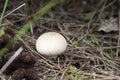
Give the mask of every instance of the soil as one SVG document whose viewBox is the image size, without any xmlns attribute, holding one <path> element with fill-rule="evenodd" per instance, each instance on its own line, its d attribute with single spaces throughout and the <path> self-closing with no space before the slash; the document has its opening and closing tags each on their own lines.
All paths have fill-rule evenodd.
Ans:
<svg viewBox="0 0 120 80">
<path fill-rule="evenodd" d="M 30 80 L 93 80 L 91 79 L 98 80 L 119 80 L 120 78 L 120 54 L 119 56 L 120 50 L 119 51 L 120 45 L 119 41 L 120 32 L 118 31 L 113 31 L 115 30 L 108 32 L 102 31 L 98 31 L 102 24 L 102 21 L 108 20 L 112 17 L 113 19 L 117 19 L 116 23 L 118 24 L 119 20 L 118 18 L 119 2 L 118 0 L 105 0 L 101 1 L 91 0 L 90 1 L 86 0 L 68 0 L 70 1 L 61 0 L 57 5 L 53 7 L 50 11 L 37 22 L 32 29 L 27 32 L 24 36 L 22 36 L 20 40 L 16 41 L 0 59 L 0 68 L 4 65 L 17 50 L 22 46 L 24 49 L 20 55 L 16 58 L 8 68 L 4 71 L 3 76 L 0 76 L 0 77 L 5 79 L 6 80 L 23 80 L 21 79 Z M 25 7 L 25 6 L 12 13 L 4 18 L 3 21 L 2 26 L 1 24 L 0 29 L 3 25 L 5 28 L 5 34 L 1 36 L 0 37 L 0 49 L 2 49 L 9 41 L 9 40 L 13 39 L 14 35 L 18 33 L 25 23 L 27 23 L 36 12 L 43 7 L 50 1 L 48 0 L 28 0 L 29 2 L 29 9 L 28 13 Z M 41 55 L 37 52 L 35 47 L 36 39 L 42 34 L 49 31 L 53 31 L 61 33 L 66 39 L 68 43 L 68 46 L 66 51 L 55 59 L 50 59 Z M 10 0 L 6 11 L 5 14 L 7 14 L 25 2 L 26 1 L 20 0 Z M 0 10 L 2 10 L 3 9 L 4 1 L 1 0 Z"/>
</svg>

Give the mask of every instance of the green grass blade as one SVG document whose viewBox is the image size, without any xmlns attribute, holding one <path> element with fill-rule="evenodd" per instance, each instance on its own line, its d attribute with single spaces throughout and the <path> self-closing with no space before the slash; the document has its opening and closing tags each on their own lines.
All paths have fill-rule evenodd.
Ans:
<svg viewBox="0 0 120 80">
<path fill-rule="evenodd" d="M 5 0 L 4 8 L 3 9 L 0 19 L 0 25 L 2 23 L 3 17 L 7 7 L 8 3 L 9 0 Z"/>
</svg>

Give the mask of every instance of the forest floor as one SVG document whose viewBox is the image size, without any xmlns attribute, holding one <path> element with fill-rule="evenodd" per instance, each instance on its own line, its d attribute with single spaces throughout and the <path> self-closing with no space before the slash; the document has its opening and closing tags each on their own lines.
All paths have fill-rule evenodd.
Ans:
<svg viewBox="0 0 120 80">
<path fill-rule="evenodd" d="M 34 55 L 34 53 L 37 60 L 37 61 L 34 66 L 35 72 L 36 70 L 38 77 L 39 75 L 39 80 L 120 80 L 120 32 L 119 19 L 120 15 L 119 10 L 119 0 L 99 0 L 101 1 L 93 0 L 71 0 L 67 1 L 61 0 L 61 2 L 55 6 L 33 26 L 35 27 L 30 30 L 20 39 L 20 43 L 21 42 L 19 46 L 24 45 L 25 51 L 23 52 L 27 53 L 27 52 Z M 33 15 L 40 9 L 46 5 L 49 0 L 28 0 L 30 4 L 28 13 L 25 7 L 26 6 L 24 6 L 9 14 L 12 10 L 14 10 L 24 3 L 26 3 L 22 0 L 10 0 L 7 9 L 5 13 L 7 16 L 4 17 L 2 25 L 0 27 L 5 26 L 5 34 L 7 34 L 7 37 L 5 37 L 6 43 L 5 41 L 6 44 L 8 40 L 6 39 L 9 35 L 13 38 L 14 35 L 22 28 L 24 24 L 28 22 L 32 15 Z M 57 57 L 57 59 L 49 59 L 45 57 L 44 57 L 37 52 L 35 47 L 36 39 L 42 34 L 51 31 L 58 32 L 65 36 L 67 40 L 68 44 L 68 46 L 65 52 Z M 12 80 L 11 78 L 12 74 L 8 75 L 7 74 L 3 74 L 0 79 L 4 78 L 4 80 Z M 0 10 L 2 11 L 4 5 L 4 1 L 1 0 Z M 0 49 L 2 49 L 3 48 L 5 44 L 0 44 Z M 14 66 L 19 65 L 16 67 L 20 66 L 18 62 L 17 65 L 14 61 Z M 15 47 L 12 48 L 16 48 L 11 51 L 14 52 L 18 49 Z M 5 54 L 11 53 L 10 50 Z M 0 36 L 0 40 L 4 39 Z M 1 67 L 4 65 L 0 65 Z M 29 71 L 28 69 L 28 73 L 29 75 Z M 15 74 L 18 75 L 19 73 Z"/>
</svg>

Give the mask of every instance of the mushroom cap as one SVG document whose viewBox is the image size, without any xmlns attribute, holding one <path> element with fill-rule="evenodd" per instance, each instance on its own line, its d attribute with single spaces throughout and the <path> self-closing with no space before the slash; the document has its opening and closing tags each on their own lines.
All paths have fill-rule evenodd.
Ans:
<svg viewBox="0 0 120 80">
<path fill-rule="evenodd" d="M 48 32 L 43 34 L 37 39 L 36 44 L 36 48 L 39 53 L 45 56 L 56 56 L 60 54 L 66 50 L 67 46 L 67 42 L 65 38 L 60 34 L 56 32 Z"/>
</svg>

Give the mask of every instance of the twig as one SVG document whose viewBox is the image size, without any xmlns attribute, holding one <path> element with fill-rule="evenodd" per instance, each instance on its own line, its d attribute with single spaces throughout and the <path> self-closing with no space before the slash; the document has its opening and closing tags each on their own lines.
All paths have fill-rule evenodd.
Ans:
<svg viewBox="0 0 120 80">
<path fill-rule="evenodd" d="M 111 79 L 109 80 L 115 79 L 120 80 L 120 77 L 118 76 L 106 76 L 95 74 L 94 75 L 90 73 L 82 73 L 85 75 L 91 76 L 95 76 L 103 79 L 106 80 Z"/>
<path fill-rule="evenodd" d="M 2 17 L 4 18 L 11 14 L 22 7 L 25 6 L 25 3 L 24 3 L 18 7 L 10 12 L 4 16 Z"/>
<path fill-rule="evenodd" d="M 5 64 L 0 70 L 1 75 L 5 70 L 14 60 L 23 50 L 23 47 L 20 47 L 14 54 Z"/>
</svg>

